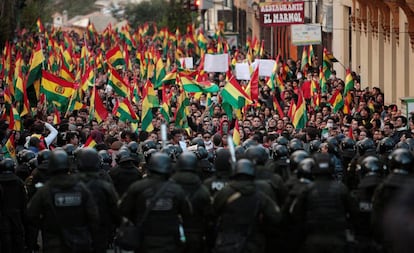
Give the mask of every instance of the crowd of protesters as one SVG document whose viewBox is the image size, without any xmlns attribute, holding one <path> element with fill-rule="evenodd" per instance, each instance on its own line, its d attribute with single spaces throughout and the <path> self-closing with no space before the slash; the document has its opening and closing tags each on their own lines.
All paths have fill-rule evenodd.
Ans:
<svg viewBox="0 0 414 253">
<path fill-rule="evenodd" d="M 411 243 L 412 231 L 405 232 L 402 222 L 393 213 L 402 215 L 412 211 L 407 201 L 412 194 L 410 189 L 402 194 L 395 193 L 409 183 L 414 161 L 413 152 L 414 117 L 403 115 L 396 104 L 384 104 L 384 93 L 377 87 L 365 88 L 356 73 L 352 73 L 353 81 L 351 111 L 346 114 L 341 110 L 334 113 L 330 98 L 335 91 L 345 89 L 344 79 L 337 77 L 334 70 L 327 81 L 327 93 L 320 93 L 320 101 L 316 107 L 308 92 L 311 80 L 318 82 L 320 77 L 317 56 L 311 65 L 302 70 L 300 60 L 278 60 L 280 75 L 288 66 L 290 74 L 285 76 L 283 90 L 269 87 L 265 78 L 260 79 L 258 100 L 244 108 L 241 117 L 236 114 L 228 115 L 222 106 L 220 92 L 211 94 L 190 94 L 189 113 L 186 118 L 187 128 L 177 125 L 174 120 L 180 88 L 176 83 L 165 87 L 171 98 L 171 120 L 167 123 L 159 108 L 153 108 L 153 132 L 142 131 L 140 122 L 135 129 L 130 122 L 124 122 L 111 113 L 118 97 L 110 86 L 105 72 L 96 72 L 95 85 L 109 113 L 108 117 L 101 123 L 89 116 L 89 93 L 83 97 L 84 107 L 68 113 L 62 111 L 60 121 L 56 124 L 56 112 L 40 104 L 32 113 L 21 118 L 21 131 L 11 130 L 5 116 L 0 123 L 0 138 L 4 147 L 11 134 L 15 137 L 15 160 L 4 157 L 0 164 L 1 222 L 1 247 L 7 252 L 39 251 L 38 230 L 42 231 L 42 252 L 103 252 L 112 247 L 115 228 L 120 226 L 122 216 L 136 223 L 145 216 L 142 252 L 272 252 L 278 250 L 288 252 L 406 252 L 402 245 Z M 93 243 L 89 249 L 76 250 L 63 242 L 60 227 L 70 227 L 72 223 L 89 225 Z M 305 128 L 297 129 L 288 115 L 291 106 L 297 103 L 299 92 L 305 97 L 307 119 Z M 119 73 L 131 82 L 140 78 L 140 66 L 134 63 L 131 70 L 119 69 Z M 208 80 L 222 88 L 227 84 L 226 73 L 208 73 Z M 228 52 L 233 56 L 237 53 L 240 63 L 249 55 L 241 46 Z M 233 153 L 233 143 L 228 142 L 235 131 L 235 126 L 239 126 L 240 142 Z M 142 99 L 131 105 L 138 116 L 142 116 Z M 72 38 L 80 49 L 85 41 L 72 33 Z M 163 124 L 167 124 L 167 140 L 163 143 L 161 130 Z M 46 188 L 50 190 L 54 201 L 50 210 Z M 274 95 L 278 99 L 283 115 L 274 106 Z M 83 146 L 91 139 L 97 144 L 91 149 Z M 160 192 L 161 199 L 152 204 L 152 198 Z M 5 89 L 9 84 L 3 79 L 0 85 Z M 390 236 L 394 233 L 405 233 L 404 237 Z M 184 225 L 185 237 L 177 228 Z M 15 188 L 4 182 L 17 182 Z M 396 200 L 395 205 L 387 209 L 388 204 Z M 376 179 L 366 183 L 370 175 Z M 142 211 L 151 206 L 149 214 Z M 210 37 L 210 44 L 214 46 L 215 40 Z M 387 231 L 383 226 L 389 226 L 393 231 Z M 398 180 L 391 177 L 402 174 Z M 240 81 L 243 88 L 248 82 Z M 141 89 L 145 80 L 138 83 Z"/>
</svg>

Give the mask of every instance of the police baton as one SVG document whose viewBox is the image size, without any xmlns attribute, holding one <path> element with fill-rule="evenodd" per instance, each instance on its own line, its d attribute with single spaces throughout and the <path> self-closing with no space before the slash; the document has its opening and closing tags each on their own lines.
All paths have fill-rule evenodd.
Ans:
<svg viewBox="0 0 414 253">
<path fill-rule="evenodd" d="M 236 162 L 236 157 L 234 144 L 233 139 L 231 135 L 228 135 L 227 138 L 227 142 L 231 156 L 232 167 L 234 171 L 235 168 Z"/>
<path fill-rule="evenodd" d="M 162 148 L 165 149 L 167 140 L 167 127 L 165 123 L 164 123 L 162 124 L 161 125 L 161 136 L 162 144 Z"/>
</svg>

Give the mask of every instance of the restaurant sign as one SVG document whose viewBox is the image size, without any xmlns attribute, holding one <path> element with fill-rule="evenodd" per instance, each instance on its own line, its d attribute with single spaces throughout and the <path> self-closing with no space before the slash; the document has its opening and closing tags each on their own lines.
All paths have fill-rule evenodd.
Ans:
<svg viewBox="0 0 414 253">
<path fill-rule="evenodd" d="M 268 3 L 260 3 L 260 21 L 262 26 L 273 26 L 284 25 L 299 24 L 303 24 L 305 20 L 304 9 L 304 2 L 270 2 Z"/>
</svg>

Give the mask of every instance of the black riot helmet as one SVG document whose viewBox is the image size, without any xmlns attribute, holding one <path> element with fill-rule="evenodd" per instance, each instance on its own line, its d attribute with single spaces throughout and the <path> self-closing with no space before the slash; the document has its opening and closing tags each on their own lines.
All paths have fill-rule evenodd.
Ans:
<svg viewBox="0 0 414 253">
<path fill-rule="evenodd" d="M 235 147 L 235 152 L 236 160 L 241 160 L 239 159 L 245 158 L 245 153 L 246 149 L 242 146 L 239 146 Z"/>
<path fill-rule="evenodd" d="M 133 157 L 132 159 L 131 154 L 128 148 L 123 148 L 119 149 L 115 159 L 116 159 L 116 163 L 118 164 L 129 161 L 133 161 Z"/>
<path fill-rule="evenodd" d="M 69 162 L 68 155 L 66 151 L 62 149 L 55 149 L 52 153 L 49 159 L 48 168 L 49 173 L 53 174 L 62 173 L 67 173 L 69 169 Z"/>
<path fill-rule="evenodd" d="M 216 157 L 214 162 L 214 166 L 217 171 L 230 171 L 232 167 L 231 162 L 231 154 L 229 150 L 223 148 L 216 151 Z"/>
<path fill-rule="evenodd" d="M 43 164 L 41 163 L 46 162 L 48 161 L 50 157 L 52 152 L 48 149 L 44 149 L 44 150 L 39 151 L 37 155 L 37 160 L 38 164 Z"/>
<path fill-rule="evenodd" d="M 245 152 L 245 158 L 246 158 L 253 162 L 254 165 L 265 165 L 265 164 L 268 160 L 269 156 L 266 151 L 265 148 L 259 145 L 255 145 L 257 146 L 252 146 L 248 148 Z"/>
<path fill-rule="evenodd" d="M 357 142 L 356 145 L 358 153 L 361 156 L 365 154 L 370 151 L 375 151 L 376 149 L 374 141 L 370 138 L 364 138 L 364 139 Z"/>
<path fill-rule="evenodd" d="M 290 140 L 288 144 L 288 149 L 290 154 L 291 154 L 298 150 L 304 150 L 303 143 L 300 139 L 294 138 Z"/>
<path fill-rule="evenodd" d="M 360 164 L 360 168 L 362 173 L 362 175 L 381 175 L 382 173 L 383 168 L 382 168 L 380 160 L 375 156 L 367 156 L 362 160 Z"/>
<path fill-rule="evenodd" d="M 310 140 L 309 146 L 309 150 L 310 154 L 312 154 L 319 151 L 321 143 L 323 143 L 320 140 L 316 139 L 311 141 Z"/>
<path fill-rule="evenodd" d="M 283 136 L 279 136 L 276 140 L 276 143 L 282 145 L 287 146 L 289 142 L 289 140 L 287 138 Z"/>
<path fill-rule="evenodd" d="M 341 151 L 346 152 L 355 152 L 355 147 L 356 143 L 355 140 L 349 137 L 344 137 L 341 141 L 340 143 L 340 147 Z"/>
<path fill-rule="evenodd" d="M 275 143 L 273 146 L 273 154 L 272 152 L 273 158 L 274 160 L 283 159 L 287 159 L 289 155 L 289 153 L 288 149 L 286 145 L 282 145 L 282 144 Z"/>
<path fill-rule="evenodd" d="M 379 141 L 377 148 L 377 153 L 382 154 L 387 154 L 391 153 L 394 148 L 395 144 L 393 139 L 390 137 L 385 137 Z"/>
<path fill-rule="evenodd" d="M 0 174 L 13 173 L 15 173 L 15 170 L 16 164 L 14 160 L 10 158 L 6 158 L 0 162 Z"/>
<path fill-rule="evenodd" d="M 79 151 L 77 158 L 77 167 L 79 171 L 89 171 L 94 172 L 98 171 L 101 167 L 101 159 L 98 153 L 95 149 L 91 148 L 84 148 Z"/>
<path fill-rule="evenodd" d="M 98 156 L 99 155 L 102 162 L 102 163 L 107 164 L 112 164 L 112 157 L 110 153 L 106 150 L 101 150 L 98 152 Z"/>
<path fill-rule="evenodd" d="M 414 152 L 414 138 L 410 138 L 412 137 L 408 138 L 404 141 L 409 145 L 409 147 L 410 151 Z"/>
<path fill-rule="evenodd" d="M 316 166 L 315 166 L 313 172 L 312 170 L 313 175 L 317 176 L 318 175 L 331 175 L 334 171 L 335 164 L 333 159 L 331 155 L 328 153 L 316 153 L 312 156 L 315 161 Z"/>
<path fill-rule="evenodd" d="M 204 141 L 202 137 L 196 137 L 192 139 L 191 142 L 191 146 L 195 145 L 200 146 L 206 147 L 205 146 L 205 145 Z"/>
<path fill-rule="evenodd" d="M 67 143 L 69 144 L 64 145 L 63 147 L 64 151 L 68 154 L 67 155 L 71 157 L 74 156 L 76 148 L 73 144 Z"/>
<path fill-rule="evenodd" d="M 242 145 L 245 149 L 246 151 L 249 147 L 257 145 L 257 142 L 255 140 L 251 139 L 249 139 L 245 140 L 242 144 Z"/>
<path fill-rule="evenodd" d="M 290 159 L 290 168 L 292 172 L 297 170 L 298 164 L 304 159 L 309 157 L 309 153 L 304 150 L 298 150 L 294 152 L 290 155 L 289 161 Z"/>
<path fill-rule="evenodd" d="M 195 154 L 198 160 L 202 160 L 207 158 L 208 157 L 208 153 L 204 146 L 198 146 L 196 152 L 195 150 Z"/>
<path fill-rule="evenodd" d="M 310 180 L 314 180 L 313 179 L 312 171 L 314 171 L 316 165 L 314 159 L 309 157 L 304 159 L 298 164 L 297 169 L 297 177 L 298 179 L 303 178 Z"/>
<path fill-rule="evenodd" d="M 157 153 L 155 152 L 159 152 L 155 149 L 151 149 L 147 151 L 144 153 L 145 162 L 148 164 L 150 161 L 152 154 Z"/>
<path fill-rule="evenodd" d="M 27 163 L 31 160 L 35 158 L 36 158 L 36 154 L 33 151 L 29 150 L 23 150 L 18 153 L 17 158 L 19 164 Z"/>
<path fill-rule="evenodd" d="M 327 138 L 325 142 L 328 144 L 328 152 L 333 154 L 337 154 L 339 150 L 338 151 L 339 147 L 339 142 L 337 138 L 333 136 L 331 136 Z"/>
<path fill-rule="evenodd" d="M 165 153 L 161 152 L 157 152 L 153 154 L 152 153 L 150 160 L 150 162 L 148 168 L 149 172 L 154 173 L 166 175 L 170 175 L 172 168 L 171 159 L 169 155 Z"/>
<path fill-rule="evenodd" d="M 133 141 L 132 141 L 128 143 L 127 146 L 131 153 L 137 153 L 138 149 L 139 146 L 137 142 Z"/>
<path fill-rule="evenodd" d="M 142 151 L 145 152 L 151 149 L 157 149 L 156 143 L 154 141 L 150 140 L 145 140 L 142 145 Z"/>
<path fill-rule="evenodd" d="M 404 141 L 400 141 L 395 145 L 394 149 L 405 149 L 409 150 L 410 148 L 409 144 Z"/>
<path fill-rule="evenodd" d="M 181 154 L 177 161 L 177 167 L 176 165 L 177 170 L 188 171 L 196 171 L 197 165 L 198 162 L 197 157 L 193 152 L 187 151 Z"/>
<path fill-rule="evenodd" d="M 389 160 L 390 158 L 390 165 L 391 169 L 396 170 L 402 170 L 408 173 L 412 171 L 412 167 L 414 164 L 414 158 L 412 153 L 407 149 L 399 148 L 400 149 L 395 149 L 390 155 Z"/>
<path fill-rule="evenodd" d="M 237 161 L 235 171 L 235 175 L 246 175 L 251 177 L 255 177 L 255 171 L 253 163 L 250 160 L 246 159 L 239 159 L 241 160 Z"/>
</svg>

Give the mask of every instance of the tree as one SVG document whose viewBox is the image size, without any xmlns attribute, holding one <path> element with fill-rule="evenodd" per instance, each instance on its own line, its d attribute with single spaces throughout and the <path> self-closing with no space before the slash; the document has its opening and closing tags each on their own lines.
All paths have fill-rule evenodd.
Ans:
<svg viewBox="0 0 414 253">
<path fill-rule="evenodd" d="M 143 24 L 147 22 L 154 22 L 160 27 L 168 27 L 170 31 L 174 31 L 178 27 L 181 31 L 185 31 L 186 25 L 192 22 L 192 13 L 184 8 L 184 0 L 176 1 L 172 0 L 168 2 L 164 0 L 154 0 L 152 1 L 144 1 L 139 4 L 131 4 L 127 6 L 126 11 L 126 17 L 132 27 L 136 27 Z"/>
</svg>

